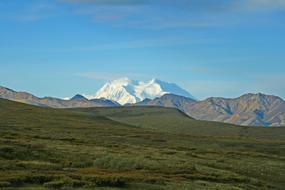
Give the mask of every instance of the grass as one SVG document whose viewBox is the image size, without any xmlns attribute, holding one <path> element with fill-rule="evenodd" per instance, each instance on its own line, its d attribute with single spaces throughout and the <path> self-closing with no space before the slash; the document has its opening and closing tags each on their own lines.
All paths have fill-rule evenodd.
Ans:
<svg viewBox="0 0 285 190">
<path fill-rule="evenodd" d="M 31 189 L 43 190 L 52 189 L 76 189 L 81 190 L 96 189 L 109 190 L 128 189 L 132 190 L 213 189 L 285 189 L 285 128 L 264 128 L 242 127 L 222 123 L 197 121 L 190 118 L 175 109 L 152 107 L 98 108 L 76 109 L 61 110 L 37 107 L 0 99 L 0 189 L 18 189 L 22 190 Z"/>
</svg>

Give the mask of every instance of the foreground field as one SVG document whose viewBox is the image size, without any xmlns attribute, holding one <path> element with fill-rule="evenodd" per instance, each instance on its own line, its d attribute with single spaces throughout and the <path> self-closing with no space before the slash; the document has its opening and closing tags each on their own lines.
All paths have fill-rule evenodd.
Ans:
<svg viewBox="0 0 285 190">
<path fill-rule="evenodd" d="M 108 190 L 115 189 L 145 190 L 232 189 L 285 189 L 285 128 L 255 128 L 234 126 L 220 123 L 196 121 L 174 109 L 137 107 L 115 108 L 97 108 L 62 110 L 36 107 L 0 99 L 0 188 L 5 189 L 32 189 L 36 190 L 53 189 L 97 189 Z"/>
</svg>

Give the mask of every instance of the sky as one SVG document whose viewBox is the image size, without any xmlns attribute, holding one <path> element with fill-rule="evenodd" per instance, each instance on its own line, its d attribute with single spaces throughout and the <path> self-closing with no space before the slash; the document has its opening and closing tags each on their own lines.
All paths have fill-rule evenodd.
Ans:
<svg viewBox="0 0 285 190">
<path fill-rule="evenodd" d="M 285 98 L 285 0 L 133 0 L 0 0 L 0 85 L 19 91 L 27 91 L 37 96 L 70 97 L 78 93 L 83 94 L 93 94 L 106 82 L 117 78 L 126 77 L 137 80 L 148 80 L 155 78 L 178 84 L 199 99 L 204 99 L 208 97 L 237 97 L 245 93 L 260 93 L 272 94 Z"/>
</svg>

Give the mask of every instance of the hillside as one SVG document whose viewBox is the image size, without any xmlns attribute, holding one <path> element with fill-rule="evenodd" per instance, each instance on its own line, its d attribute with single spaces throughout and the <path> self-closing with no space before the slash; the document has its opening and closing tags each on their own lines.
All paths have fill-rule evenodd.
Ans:
<svg viewBox="0 0 285 190">
<path fill-rule="evenodd" d="M 156 106 L 163 107 L 176 108 L 182 111 L 187 114 L 190 107 L 194 105 L 197 101 L 191 98 L 189 98 L 177 95 L 171 94 L 166 94 L 162 96 L 154 99 L 153 100 L 149 99 L 144 99 L 146 100 L 134 104 L 134 106 Z"/>
<path fill-rule="evenodd" d="M 119 104 L 113 101 L 104 99 L 95 99 L 89 100 L 80 95 L 76 95 L 72 98 L 69 100 L 65 100 L 57 98 L 49 97 L 40 98 L 26 92 L 17 92 L 8 88 L 2 87 L 0 85 L 0 98 L 6 99 L 10 100 L 29 104 L 39 106 L 45 107 L 60 108 L 65 108 L 86 107 L 106 107 L 119 106 Z"/>
<path fill-rule="evenodd" d="M 32 106 L 1 99 L 0 101 L 0 185 L 8 189 L 58 189 L 62 188 L 69 189 L 125 189 L 141 190 L 206 189 L 284 189 L 285 173 L 285 128 L 258 128 L 227 126 L 221 123 L 205 122 L 193 120 L 178 110 L 153 107 L 99 108 L 61 110 Z M 169 123 L 172 119 L 174 123 Z"/>
<path fill-rule="evenodd" d="M 188 98 L 171 94 L 168 94 L 156 99 L 152 100 L 147 100 L 140 102 L 134 105 L 145 106 L 154 106 L 171 107 L 176 108 L 182 111 L 188 115 L 198 120 L 215 121 L 235 124 L 239 125 L 252 126 L 285 126 L 285 101 L 279 97 L 270 95 L 260 94 L 246 94 L 234 99 L 224 98 L 217 98 L 213 97 L 205 100 L 200 101 L 196 101 L 190 98 Z"/>
<path fill-rule="evenodd" d="M 189 107 L 188 113 L 194 117 L 198 119 L 216 121 L 220 121 L 242 125 L 263 126 L 285 126 L 285 101 L 280 98 L 280 97 L 258 93 L 259 94 L 253 94 L 249 93 L 233 99 L 219 98 L 209 98 L 203 101 L 199 102 L 190 108 Z"/>
<path fill-rule="evenodd" d="M 237 137 L 242 137 L 268 139 L 268 140 L 277 139 L 285 139 L 285 134 L 279 131 L 285 131 L 285 129 L 275 128 L 270 129 L 262 127 L 253 127 L 239 126 L 220 122 L 204 121 L 196 120 L 188 116 L 184 113 L 177 109 L 160 107 L 152 106 L 141 106 L 137 107 L 131 106 L 130 107 L 90 108 L 77 108 L 72 110 L 83 112 L 91 113 L 95 116 L 103 116 L 108 118 L 112 120 L 138 127 L 142 128 L 151 129 L 158 131 L 177 134 L 179 135 L 183 134 L 187 134 L 195 136 L 204 136 L 219 137 L 228 136 L 231 138 L 232 136 Z"/>
</svg>

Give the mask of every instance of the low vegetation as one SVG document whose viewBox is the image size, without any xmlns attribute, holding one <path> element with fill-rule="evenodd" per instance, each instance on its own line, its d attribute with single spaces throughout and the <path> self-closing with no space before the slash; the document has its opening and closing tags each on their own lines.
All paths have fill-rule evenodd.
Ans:
<svg viewBox="0 0 285 190">
<path fill-rule="evenodd" d="M 127 189 L 132 190 L 155 190 L 224 189 L 237 190 L 248 189 L 252 190 L 273 189 L 282 190 L 285 186 L 285 128 L 255 128 L 235 126 L 221 123 L 196 121 L 190 118 L 175 109 L 134 107 L 118 108 L 97 108 L 62 110 L 36 107 L 0 99 L 0 189 L 12 190 L 16 189 L 27 190 L 69 189 L 86 190 L 90 189 L 109 190 Z"/>
</svg>

